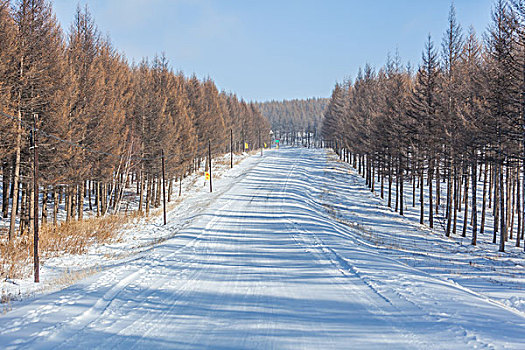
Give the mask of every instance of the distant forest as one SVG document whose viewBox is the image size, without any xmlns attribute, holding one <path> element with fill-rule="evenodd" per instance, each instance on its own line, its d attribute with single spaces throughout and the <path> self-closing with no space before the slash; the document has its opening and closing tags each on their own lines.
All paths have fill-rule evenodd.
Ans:
<svg viewBox="0 0 525 350">
<path fill-rule="evenodd" d="M 329 102 L 329 98 L 310 98 L 305 100 L 293 99 L 295 100 L 271 101 L 257 104 L 262 114 L 270 121 L 272 129 L 277 135 L 281 133 L 303 133 L 308 131 L 316 136 L 321 130 L 325 111 Z"/>
</svg>

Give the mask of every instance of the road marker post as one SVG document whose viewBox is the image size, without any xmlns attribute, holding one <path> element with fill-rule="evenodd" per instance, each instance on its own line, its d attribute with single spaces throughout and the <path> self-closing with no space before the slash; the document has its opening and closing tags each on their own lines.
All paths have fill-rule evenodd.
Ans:
<svg viewBox="0 0 525 350">
<path fill-rule="evenodd" d="M 206 175 L 210 177 L 209 178 L 210 194 L 212 191 L 212 168 L 211 151 L 211 140 L 209 140 L 208 145 L 208 155 L 209 169 L 209 173 Z"/>
</svg>

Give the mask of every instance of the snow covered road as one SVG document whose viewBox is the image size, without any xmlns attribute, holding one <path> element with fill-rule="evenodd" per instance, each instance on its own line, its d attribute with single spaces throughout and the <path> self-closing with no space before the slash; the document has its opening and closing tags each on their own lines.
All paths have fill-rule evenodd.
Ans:
<svg viewBox="0 0 525 350">
<path fill-rule="evenodd" d="M 525 315 L 452 282 L 441 279 L 385 255 L 373 247 L 360 244 L 352 227 L 336 221 L 329 214 L 323 196 L 335 180 L 326 176 L 327 161 L 324 150 L 284 148 L 264 153 L 264 157 L 240 165 L 246 169 L 237 177 L 216 182 L 220 195 L 212 198 L 208 207 L 173 237 L 145 254 L 107 269 L 63 290 L 42 296 L 16 306 L 14 310 L 0 317 L 0 349 L 45 349 L 96 348 L 103 349 L 181 348 L 244 349 L 417 348 L 433 349 L 468 348 L 525 348 Z"/>
</svg>

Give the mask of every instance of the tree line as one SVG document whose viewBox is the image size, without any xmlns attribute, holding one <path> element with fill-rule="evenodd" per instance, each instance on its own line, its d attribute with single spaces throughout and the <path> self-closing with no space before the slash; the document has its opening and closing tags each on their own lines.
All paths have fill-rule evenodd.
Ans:
<svg viewBox="0 0 525 350">
<path fill-rule="evenodd" d="M 256 104 L 262 114 L 270 121 L 272 129 L 278 139 L 282 139 L 293 144 L 297 135 L 305 135 L 309 132 L 316 140 L 320 135 L 324 113 L 329 101 L 329 98 L 309 98 L 304 100 L 299 99 L 276 101 L 274 100 Z"/>
<path fill-rule="evenodd" d="M 139 196 L 138 210 L 148 213 L 151 206 L 160 206 L 161 176 L 161 157 L 165 159 L 168 191 L 171 195 L 173 182 L 198 169 L 206 155 L 210 141 L 215 155 L 230 151 L 231 134 L 234 151 L 243 151 L 246 145 L 258 148 L 261 135 L 268 136 L 270 125 L 254 104 L 246 102 L 230 93 L 221 92 L 210 78 L 200 80 L 194 75 L 187 77 L 181 72 L 174 72 L 163 54 L 130 65 L 124 55 L 114 48 L 109 39 L 101 35 L 87 7 L 78 8 L 69 30 L 65 34 L 58 24 L 49 0 L 0 0 L 0 156 L 2 180 L 2 220 L 9 220 L 9 239 L 31 229 L 33 200 L 31 183 L 33 171 L 32 147 L 34 130 L 38 130 L 38 144 L 42 221 L 57 224 L 58 208 L 64 208 L 67 220 L 82 220 L 85 210 L 101 215 L 119 210 L 125 188 L 134 185 Z"/>
<path fill-rule="evenodd" d="M 368 65 L 361 69 L 355 80 L 335 85 L 323 122 L 323 136 L 345 160 L 351 162 L 365 178 L 372 191 L 378 190 L 387 203 L 402 215 L 407 202 L 404 186 L 412 186 L 412 206 L 418 201 L 420 223 L 434 227 L 439 219 L 447 237 L 460 231 L 464 238 L 470 233 L 473 246 L 477 243 L 478 235 L 487 231 L 487 216 L 493 214 L 492 243 L 499 243 L 499 250 L 504 251 L 506 242 L 513 239 L 517 247 L 524 236 L 525 222 L 525 68 L 525 2 L 521 0 L 496 0 L 493 6 L 491 22 L 481 39 L 471 26 L 465 33 L 457 20 L 455 8 L 451 6 L 447 27 L 439 50 L 429 35 L 424 47 L 421 63 L 416 71 L 402 64 L 399 55 L 389 56 L 385 65 L 377 71 Z M 461 227 L 459 217 L 464 220 Z"/>
</svg>

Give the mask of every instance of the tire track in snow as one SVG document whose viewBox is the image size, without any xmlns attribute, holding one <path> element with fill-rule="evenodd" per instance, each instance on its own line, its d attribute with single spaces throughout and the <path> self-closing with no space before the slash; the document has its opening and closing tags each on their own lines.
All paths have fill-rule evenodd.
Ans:
<svg viewBox="0 0 525 350">
<path fill-rule="evenodd" d="M 151 324 L 153 320 L 158 327 L 167 316 L 172 314 L 173 310 L 180 305 L 180 300 L 193 290 L 190 288 L 192 284 L 199 280 L 202 275 L 210 271 L 212 265 L 211 263 L 210 244 L 209 240 L 202 240 L 203 251 L 202 256 L 206 257 L 205 263 L 196 263 L 202 267 L 191 268 L 194 272 L 178 290 L 174 292 L 170 292 L 171 296 L 168 300 L 173 301 L 169 305 L 166 311 L 159 316 L 149 315 L 151 317 L 143 318 L 140 323 L 144 324 L 147 319 L 147 324 Z M 160 329 L 156 328 L 150 326 L 147 330 L 143 332 L 139 338 L 128 348 L 131 349 L 141 348 L 148 346 L 146 338 Z M 200 235 L 204 235 L 210 232 L 221 218 L 219 215 L 215 215 L 207 224 Z M 219 212 L 223 210 L 227 207 L 231 206 L 231 200 L 228 200 L 222 207 L 218 209 Z M 196 264 L 189 264 L 189 267 Z"/>
<path fill-rule="evenodd" d="M 340 271 L 344 274 L 348 271 L 355 275 L 376 294 L 398 310 L 406 312 L 405 308 L 399 308 L 387 297 L 381 292 L 379 287 L 374 285 L 375 283 L 365 276 L 360 273 L 356 266 L 352 264 L 351 260 L 339 254 L 333 249 L 327 245 L 314 233 L 308 232 L 309 236 L 313 237 L 316 246 L 320 247 L 320 251 L 331 260 L 334 265 L 339 267 Z M 452 322 L 449 330 L 459 337 L 464 339 L 465 343 L 476 348 L 492 348 L 493 344 L 489 341 L 483 341 L 481 335 L 478 334 Z M 422 316 L 433 322 L 441 322 L 440 318 L 443 314 L 438 311 L 431 314 L 428 309 L 423 308 L 421 305 L 413 301 L 414 298 L 407 297 L 398 289 L 392 289 L 396 295 L 414 308 L 418 309 Z M 346 224 L 336 221 L 332 221 L 335 231 L 351 239 L 355 244 L 374 249 L 377 247 L 356 237 Z M 418 275 L 422 275 L 447 287 L 457 288 L 458 284 L 438 279 L 424 271 L 418 269 L 392 258 L 386 258 L 395 264 L 399 264 L 410 270 L 416 271 Z M 482 296 L 462 286 L 460 290 L 468 293 L 486 302 L 488 298 Z M 424 341 L 421 345 L 432 348 L 433 344 Z M 363 250 L 359 247 L 358 249 L 366 254 L 378 254 Z M 505 309 L 517 314 L 518 313 L 505 306 Z M 335 181 L 333 175 L 329 176 Z"/>
<path fill-rule="evenodd" d="M 90 308 L 77 315 L 64 318 L 54 324 L 22 338 L 14 340 L 11 344 L 18 349 L 33 348 L 37 341 L 40 348 L 50 348 L 54 349 L 59 345 L 55 339 L 66 339 L 66 344 L 70 344 L 71 340 L 76 338 L 92 324 L 98 320 L 110 306 L 116 297 L 130 284 L 135 283 L 141 274 L 138 270 L 118 281 L 100 296 Z M 154 242 L 151 247 L 133 254 L 133 256 L 122 259 L 116 264 L 107 266 L 100 272 L 88 279 L 92 281 L 102 278 L 106 274 L 113 275 L 116 268 L 119 272 L 129 270 L 129 264 L 139 264 L 143 259 L 149 257 L 155 250 Z M 189 219 L 173 233 L 172 237 L 193 224 L 195 220 L 204 215 L 205 211 L 234 186 L 237 182 L 231 182 L 225 187 L 216 189 L 210 199 L 204 202 L 208 205 L 193 212 Z M 0 330 L 0 335 L 19 331 L 24 324 L 31 323 L 29 319 L 16 321 L 14 325 Z M 172 253 L 175 254 L 191 247 L 202 238 L 202 233 L 196 236 Z M 242 178 L 258 165 L 259 160 L 243 170 L 234 178 Z M 47 307 L 41 311 L 31 312 L 29 317 L 38 320 L 47 313 Z M 57 301 L 53 309 L 55 314 L 60 314 L 60 308 L 65 306 Z M 66 299 L 81 301 L 75 295 Z M 90 289 L 101 288 L 92 282 Z M 74 329 L 67 329 L 72 321 Z M 78 291 L 71 291 L 76 295 Z M 95 311 L 99 312 L 97 317 Z"/>
<path fill-rule="evenodd" d="M 163 330 L 162 323 L 177 307 L 188 307 L 188 305 L 181 305 L 180 300 L 185 298 L 192 290 L 190 287 L 198 281 L 203 274 L 209 272 L 211 265 L 210 243 L 209 234 L 222 218 L 216 214 L 221 212 L 226 208 L 232 206 L 232 200 L 230 199 L 218 209 L 214 211 L 214 217 L 208 222 L 203 230 L 196 237 L 192 242 L 199 241 L 202 251 L 199 255 L 206 257 L 205 262 L 197 262 L 195 259 L 191 262 L 184 264 L 186 270 L 191 269 L 193 272 L 186 280 L 183 284 L 174 291 L 170 290 L 170 296 L 167 301 L 168 303 L 167 308 L 161 315 L 145 314 L 112 337 L 120 341 L 114 345 L 125 345 L 129 349 L 148 347 L 149 337 Z M 218 201 L 222 200 L 223 194 L 229 192 L 234 186 L 243 181 L 246 174 L 258 164 L 258 161 L 250 168 L 234 178 L 241 179 L 239 182 L 233 182 L 227 187 L 214 196 L 213 201 L 202 212 L 208 211 L 211 206 Z M 135 334 L 138 326 L 149 324 L 142 332 L 138 332 L 142 335 L 136 339 L 133 339 L 133 343 L 127 344 L 124 340 L 120 340 L 125 330 L 133 330 Z M 203 240 L 198 240 L 207 235 L 208 239 Z M 106 343 L 99 348 L 103 349 L 106 348 Z M 196 264 L 204 267 L 195 267 Z M 151 327 L 152 323 L 156 327 Z M 193 256 L 196 255 L 194 250 Z"/>
<path fill-rule="evenodd" d="M 439 322 L 439 316 L 435 316 L 430 313 L 420 305 L 405 297 L 396 290 L 397 298 L 395 302 L 381 292 L 378 286 L 375 286 L 374 282 L 360 273 L 356 266 L 351 263 L 349 259 L 345 258 L 323 242 L 316 233 L 306 229 L 300 228 L 298 223 L 288 219 L 288 224 L 292 231 L 296 233 L 294 236 L 298 244 L 303 246 L 313 253 L 311 249 L 315 251 L 319 261 L 323 261 L 323 257 L 329 261 L 342 276 L 349 277 L 348 273 L 355 276 L 370 290 L 387 304 L 395 313 L 400 314 L 405 313 L 409 310 L 417 309 L 420 316 L 425 318 L 432 322 Z M 304 203 L 308 204 L 308 210 L 323 217 L 323 223 L 328 223 L 333 229 L 333 231 L 343 235 L 349 235 L 347 227 L 333 220 L 326 220 L 324 217 L 326 212 L 320 202 L 308 197 L 310 196 L 309 189 L 319 184 L 311 183 L 311 176 L 309 182 L 303 180 L 302 192 L 306 198 L 301 198 Z M 448 331 L 453 333 L 458 338 L 463 338 L 465 343 L 471 346 L 486 348 L 490 348 L 492 343 L 481 340 L 480 336 L 458 325 L 453 325 Z M 391 322 L 392 327 L 407 337 L 420 348 L 444 348 L 443 346 L 437 345 L 410 331 L 403 324 Z M 387 315 L 382 306 L 368 298 L 377 307 L 380 314 Z M 388 259 L 397 264 L 406 265 L 394 259 Z M 291 172 L 295 169 L 295 165 L 290 171 L 288 179 L 291 177 Z M 450 287 L 446 281 L 439 281 Z M 416 272 L 423 273 L 417 269 L 413 268 Z M 404 304 L 398 305 L 402 300 L 404 300 Z M 367 293 L 363 293 L 364 297 L 368 297 Z M 289 182 L 286 181 L 285 189 Z M 429 275 L 424 273 L 428 277 L 433 278 Z M 354 293 L 356 292 L 351 288 Z"/>
<path fill-rule="evenodd" d="M 329 271 L 337 280 L 338 276 L 349 277 L 344 267 L 329 255 L 324 245 L 320 244 L 319 240 L 316 235 L 309 231 L 299 228 L 298 224 L 287 218 L 287 226 L 291 228 L 290 235 L 294 240 L 298 246 L 304 247 L 305 251 L 311 253 L 316 256 L 317 261 L 322 262 L 323 258 L 327 258 L 338 273 L 334 273 L 333 271 Z M 346 293 L 349 289 L 354 294 L 358 293 L 360 297 L 369 300 L 371 305 L 375 305 L 376 311 L 376 320 L 380 322 L 379 315 L 383 316 L 388 314 L 378 303 L 370 298 L 367 294 L 352 286 L 348 285 L 345 280 L 344 288 Z M 395 307 L 390 300 L 381 294 L 369 284 L 364 281 L 356 272 L 349 269 L 357 277 L 380 298 L 392 307 Z M 432 344 L 427 342 L 423 342 L 417 338 L 415 334 L 411 334 L 411 342 L 417 341 L 418 347 L 423 347 L 423 345 L 427 348 L 433 349 Z M 296 164 L 295 162 L 288 174 L 286 181 L 283 186 L 282 192 L 286 193 L 288 186 L 289 180 L 295 168 Z M 402 330 L 397 327 L 390 321 L 389 324 L 393 331 L 406 337 L 406 330 Z M 315 240 L 309 240 L 300 232 L 305 233 Z M 332 282 L 333 286 L 342 287 L 341 283 Z M 320 213 L 315 207 L 310 207 L 313 212 Z M 380 334 L 386 343 L 386 335 Z M 305 194 L 308 190 L 305 185 Z M 282 203 L 285 203 L 283 198 Z"/>
</svg>

